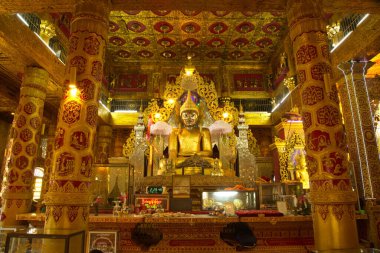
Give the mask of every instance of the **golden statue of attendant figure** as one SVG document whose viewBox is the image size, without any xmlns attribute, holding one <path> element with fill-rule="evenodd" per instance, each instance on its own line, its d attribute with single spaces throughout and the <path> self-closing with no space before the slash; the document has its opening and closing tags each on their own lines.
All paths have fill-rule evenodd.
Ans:
<svg viewBox="0 0 380 253">
<path fill-rule="evenodd" d="M 186 99 L 180 109 L 180 116 L 183 127 L 173 129 L 173 130 L 169 137 L 169 160 L 171 160 L 174 168 L 189 158 L 195 155 L 199 156 L 201 160 L 205 160 L 215 167 L 215 161 L 212 157 L 212 145 L 210 132 L 208 128 L 201 128 L 198 126 L 199 116 L 199 110 L 196 104 L 191 100 L 191 92 L 188 91 Z M 202 167 L 186 167 L 182 169 L 176 169 L 176 174 L 184 174 L 188 175 L 195 174 L 202 174 Z M 205 175 L 212 175 L 212 168 L 207 168 L 203 171 Z M 220 171 L 220 162 L 216 161 L 219 168 L 214 168 Z"/>
</svg>

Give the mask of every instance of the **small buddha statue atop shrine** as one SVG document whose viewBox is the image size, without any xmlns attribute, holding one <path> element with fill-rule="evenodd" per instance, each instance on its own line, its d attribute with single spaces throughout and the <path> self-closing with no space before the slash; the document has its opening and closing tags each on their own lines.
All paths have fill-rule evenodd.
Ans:
<svg viewBox="0 0 380 253">
<path fill-rule="evenodd" d="M 182 125 L 181 127 L 173 129 L 169 137 L 169 158 L 175 167 L 187 159 L 196 155 L 214 166 L 215 162 L 212 157 L 213 153 L 212 148 L 211 135 L 208 128 L 201 128 L 198 126 L 199 116 L 199 110 L 196 104 L 192 100 L 190 91 L 188 91 L 186 99 L 180 109 L 180 117 Z M 182 169 L 176 169 L 176 174 L 202 174 L 202 168 L 198 167 L 187 167 Z M 204 170 L 204 175 L 211 175 L 212 168 Z"/>
</svg>

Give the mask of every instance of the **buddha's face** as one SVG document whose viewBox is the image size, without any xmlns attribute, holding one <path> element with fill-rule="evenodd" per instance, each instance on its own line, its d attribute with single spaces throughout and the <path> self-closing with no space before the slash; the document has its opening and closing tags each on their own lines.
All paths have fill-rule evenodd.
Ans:
<svg viewBox="0 0 380 253">
<path fill-rule="evenodd" d="M 198 120 L 198 113 L 195 111 L 189 110 L 191 111 L 186 111 L 182 112 L 181 117 L 183 122 L 185 126 L 186 127 L 190 127 L 195 126 Z"/>
</svg>

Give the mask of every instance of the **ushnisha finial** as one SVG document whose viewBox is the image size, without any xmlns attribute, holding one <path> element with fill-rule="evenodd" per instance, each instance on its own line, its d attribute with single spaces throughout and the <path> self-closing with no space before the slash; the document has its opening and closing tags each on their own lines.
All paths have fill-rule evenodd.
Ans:
<svg viewBox="0 0 380 253">
<path fill-rule="evenodd" d="M 184 103 L 183 104 L 180 109 L 180 114 L 185 111 L 194 111 L 198 113 L 199 113 L 199 110 L 197 106 L 193 101 L 191 97 L 191 92 L 192 91 L 188 90 L 187 95 L 187 97 Z"/>
</svg>

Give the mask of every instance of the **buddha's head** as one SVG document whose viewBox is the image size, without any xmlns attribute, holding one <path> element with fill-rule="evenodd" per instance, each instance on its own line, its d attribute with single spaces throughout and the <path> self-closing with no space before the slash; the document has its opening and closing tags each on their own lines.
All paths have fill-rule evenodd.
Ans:
<svg viewBox="0 0 380 253">
<path fill-rule="evenodd" d="M 196 125 L 198 121 L 199 112 L 198 108 L 191 98 L 191 93 L 189 90 L 187 96 L 186 100 L 180 109 L 180 115 L 183 123 L 185 127 L 192 127 Z"/>
</svg>

